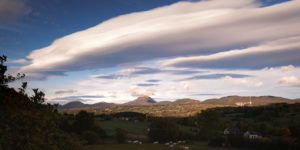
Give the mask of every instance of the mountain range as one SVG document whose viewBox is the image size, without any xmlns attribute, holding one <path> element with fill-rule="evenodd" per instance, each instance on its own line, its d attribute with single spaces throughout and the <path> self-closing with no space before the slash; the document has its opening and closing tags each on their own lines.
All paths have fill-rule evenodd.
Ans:
<svg viewBox="0 0 300 150">
<path fill-rule="evenodd" d="M 112 103 L 100 102 L 93 104 L 85 104 L 79 101 L 73 101 L 66 104 L 57 106 L 59 107 L 57 108 L 59 109 L 65 109 L 76 108 L 80 108 L 95 107 L 99 107 L 112 106 L 117 104 Z"/>
<path fill-rule="evenodd" d="M 202 105 L 208 104 L 228 106 L 255 106 L 266 105 L 274 103 L 300 103 L 300 99 L 289 99 L 280 97 L 270 96 L 259 96 L 257 97 L 253 96 L 249 97 L 239 96 L 229 96 L 216 99 L 210 99 L 202 101 L 187 98 L 183 99 L 179 99 L 172 102 L 170 101 L 162 101 L 158 102 L 156 101 L 152 98 L 148 96 L 141 96 L 132 101 L 122 104 L 120 104 L 101 102 L 93 104 L 85 104 L 79 101 L 76 101 L 70 102 L 64 105 L 61 105 L 57 108 L 62 109 L 78 108 L 97 107 L 104 107 L 117 105 L 120 106 L 141 106 L 162 105 L 199 105 L 204 104 Z"/>
</svg>

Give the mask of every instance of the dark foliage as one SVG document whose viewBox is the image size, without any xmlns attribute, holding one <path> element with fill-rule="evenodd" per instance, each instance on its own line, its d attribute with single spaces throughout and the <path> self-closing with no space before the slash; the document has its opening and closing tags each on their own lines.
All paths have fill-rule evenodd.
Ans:
<svg viewBox="0 0 300 150">
<path fill-rule="evenodd" d="M 86 140 L 88 144 L 95 144 L 99 141 L 99 137 L 98 134 L 93 131 L 85 131 L 82 133 L 82 137 Z"/>
<path fill-rule="evenodd" d="M 219 137 L 214 137 L 209 140 L 208 145 L 211 146 L 219 146 L 217 147 L 223 146 L 223 145 L 226 141 L 225 137 L 221 136 L 217 136 Z"/>
<path fill-rule="evenodd" d="M 148 134 L 150 138 L 154 141 L 166 142 L 167 141 L 173 141 L 181 139 L 181 135 L 182 135 L 181 131 L 179 128 L 179 127 L 173 120 L 164 118 L 153 118 L 151 121 L 149 128 L 150 130 Z"/>
<path fill-rule="evenodd" d="M 129 121 L 135 121 L 133 120 L 143 121 L 147 119 L 147 116 L 144 114 L 136 112 L 118 112 L 120 113 L 107 114 L 103 114 L 97 115 L 94 117 L 98 118 L 102 120 L 110 120 L 114 118 L 125 118 L 125 117 L 129 119 Z"/>
<path fill-rule="evenodd" d="M 115 132 L 116 130 L 115 134 L 116 132 L 116 139 L 119 144 L 122 144 L 126 142 L 127 136 L 127 131 L 124 129 L 120 128 L 116 128 Z"/>
<path fill-rule="evenodd" d="M 7 84 L 16 80 L 25 77 L 19 74 L 16 78 L 10 75 L 5 75 L 7 67 L 3 65 L 6 60 L 6 56 L 1 56 L 0 59 L 1 62 L 0 67 L 0 118 L 0 149 L 9 150 L 33 150 L 46 149 L 50 150 L 63 149 L 79 149 L 80 147 L 79 142 L 58 128 L 59 119 L 59 114 L 55 113 L 52 105 L 44 104 L 44 93 L 37 89 L 33 89 L 33 96 L 28 96 L 25 91 L 28 83 L 23 83 L 22 87 L 17 92 L 14 88 L 9 88 Z"/>
<path fill-rule="evenodd" d="M 68 123 L 71 121 L 68 121 L 61 125 L 68 131 L 68 129 L 66 129 L 66 127 L 71 126 L 72 131 L 80 135 L 84 132 L 87 131 L 92 131 L 96 133 L 96 134 L 102 138 L 106 137 L 106 132 L 101 127 L 96 124 L 94 115 L 85 111 L 80 111 L 75 117 L 75 118 L 72 125 Z"/>
<path fill-rule="evenodd" d="M 222 126 L 221 114 L 217 111 L 212 109 L 207 109 L 209 110 L 204 110 L 199 114 L 197 116 L 197 122 L 199 129 L 199 134 L 200 138 L 204 139 L 208 139 L 208 140 L 214 137 L 218 136 L 223 127 Z"/>
</svg>

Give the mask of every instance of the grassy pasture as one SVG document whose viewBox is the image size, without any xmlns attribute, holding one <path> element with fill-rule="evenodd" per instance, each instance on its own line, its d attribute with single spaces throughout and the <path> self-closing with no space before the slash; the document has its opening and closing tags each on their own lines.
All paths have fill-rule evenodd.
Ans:
<svg viewBox="0 0 300 150">
<path fill-rule="evenodd" d="M 121 121 L 98 121 L 97 123 L 107 132 L 108 136 L 114 136 L 115 134 L 115 129 L 118 128 L 122 128 L 126 130 L 129 134 L 137 135 L 141 135 L 145 136 L 147 133 L 147 122 L 139 122 Z"/>
<path fill-rule="evenodd" d="M 105 150 L 180 150 L 179 146 L 176 146 L 172 148 L 169 147 L 164 145 L 165 144 L 156 144 L 158 145 L 150 144 L 144 144 L 140 145 L 132 144 L 104 144 L 100 145 L 96 145 L 86 146 L 86 150 L 100 150 L 98 149 Z M 240 149 L 235 148 L 231 148 L 213 147 L 207 146 L 207 143 L 201 142 L 197 143 L 189 144 L 188 145 L 190 148 L 190 150 L 242 150 Z M 245 150 L 247 149 L 242 149 Z"/>
<path fill-rule="evenodd" d="M 133 135 L 142 136 L 146 136 L 147 134 L 147 129 L 148 123 L 146 122 L 139 122 L 121 121 L 118 120 L 114 121 L 97 121 L 97 125 L 98 124 L 107 132 L 108 136 L 114 136 L 115 134 L 115 129 L 118 128 L 122 128 L 126 130 L 129 134 Z M 180 128 L 184 131 L 189 133 L 193 133 L 193 128 L 194 130 L 197 128 L 193 127 L 185 126 L 180 126 Z"/>
</svg>

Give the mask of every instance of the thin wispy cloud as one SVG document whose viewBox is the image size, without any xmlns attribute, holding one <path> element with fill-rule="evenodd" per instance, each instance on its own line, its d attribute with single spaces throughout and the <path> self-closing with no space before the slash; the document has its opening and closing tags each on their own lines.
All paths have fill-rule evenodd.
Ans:
<svg viewBox="0 0 300 150">
<path fill-rule="evenodd" d="M 283 39 L 270 42 L 257 46 L 251 47 L 244 49 L 225 51 L 227 52 L 221 52 L 209 55 L 196 56 L 186 57 L 181 57 L 173 59 L 161 61 L 160 64 L 166 66 L 184 67 L 195 68 L 195 67 L 202 68 L 212 68 L 235 69 L 257 69 L 261 68 L 265 66 L 276 66 L 292 64 L 299 66 L 300 64 L 299 57 L 300 59 L 300 36 L 292 37 L 287 39 Z M 282 68 L 283 71 L 286 71 L 295 67 L 291 65 Z"/>
<path fill-rule="evenodd" d="M 120 78 L 125 77 L 124 75 L 112 74 L 101 74 L 97 75 L 92 75 L 90 76 L 94 78 L 107 79 L 116 79 Z"/>
<path fill-rule="evenodd" d="M 77 96 L 73 96 L 57 97 L 53 98 L 48 101 L 55 102 L 62 102 L 64 103 L 74 101 L 88 102 L 91 101 L 96 102 L 94 101 L 99 101 L 99 99 L 105 98 L 104 96 L 94 95 L 81 95 Z"/>
<path fill-rule="evenodd" d="M 145 83 L 141 83 L 136 85 L 144 87 L 153 86 L 158 86 L 160 84 L 153 84 Z"/>
<path fill-rule="evenodd" d="M 27 64 L 30 62 L 28 60 L 24 59 L 8 59 L 8 62 L 6 63 L 15 64 Z"/>
<path fill-rule="evenodd" d="M 145 81 L 147 82 L 160 82 L 162 80 L 158 80 L 152 79 L 150 80 Z"/>
<path fill-rule="evenodd" d="M 72 93 L 76 93 L 77 91 L 78 90 L 68 89 L 66 90 L 58 90 L 53 93 L 58 94 L 66 94 L 69 93 L 67 94 Z"/>
<path fill-rule="evenodd" d="M 162 68 L 156 67 L 157 68 L 147 67 L 137 67 L 133 68 L 129 68 L 120 70 L 118 72 L 112 73 L 107 73 L 95 75 L 91 75 L 90 77 L 104 79 L 116 79 L 127 78 L 131 78 L 137 76 L 160 74 L 164 74 L 179 75 L 189 75 L 194 74 L 203 73 L 206 71 L 193 70 L 177 69 L 173 68 L 173 69 L 166 68 Z M 159 82 L 156 80 L 148 80 L 148 82 Z"/>
<path fill-rule="evenodd" d="M 242 78 L 251 77 L 250 75 L 238 74 L 210 74 L 206 75 L 201 75 L 193 76 L 182 80 L 194 80 L 209 79 L 217 79 L 228 78 L 232 79 L 233 78 Z"/>
</svg>

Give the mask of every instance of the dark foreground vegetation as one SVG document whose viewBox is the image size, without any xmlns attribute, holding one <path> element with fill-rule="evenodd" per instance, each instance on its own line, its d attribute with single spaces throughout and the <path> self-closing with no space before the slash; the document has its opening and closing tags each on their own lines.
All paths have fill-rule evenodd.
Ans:
<svg viewBox="0 0 300 150">
<path fill-rule="evenodd" d="M 58 127 L 62 121 L 62 116 L 58 114 L 56 110 L 52 105 L 44 103 L 44 98 L 45 94 L 38 89 L 33 89 L 33 95 L 29 96 L 26 91 L 27 83 L 23 82 L 21 87 L 17 90 L 13 88 L 8 87 L 8 83 L 14 82 L 16 80 L 21 80 L 25 75 L 18 74 L 16 77 L 10 75 L 6 75 L 7 67 L 3 64 L 6 60 L 6 56 L 0 56 L 0 121 L 0 150 L 19 150 L 24 149 L 29 150 L 46 149 L 50 150 L 63 149 L 69 150 L 67 149 L 80 149 L 81 144 L 77 138 L 73 138 L 71 134 L 67 133 Z"/>
<path fill-rule="evenodd" d="M 57 112 L 56 105 L 51 105 L 44 102 L 44 93 L 37 89 L 33 89 L 33 95 L 27 95 L 27 83 L 23 83 L 19 89 L 10 88 L 7 84 L 16 80 L 21 80 L 25 76 L 20 74 L 15 77 L 5 74 L 7 69 L 3 62 L 7 61 L 5 56 L 1 56 L 0 74 L 0 150 L 37 150 L 42 149 L 53 150 L 60 149 L 65 150 L 88 149 L 152 149 L 163 150 L 172 148 L 175 149 L 247 149 L 271 149 L 275 150 L 280 149 L 293 150 L 300 149 L 300 104 L 288 104 L 282 103 L 256 107 L 227 107 L 208 109 L 204 110 L 195 116 L 185 117 L 156 117 L 134 112 L 124 112 L 120 113 L 95 115 L 82 110 L 76 114 L 62 114 Z"/>
</svg>

